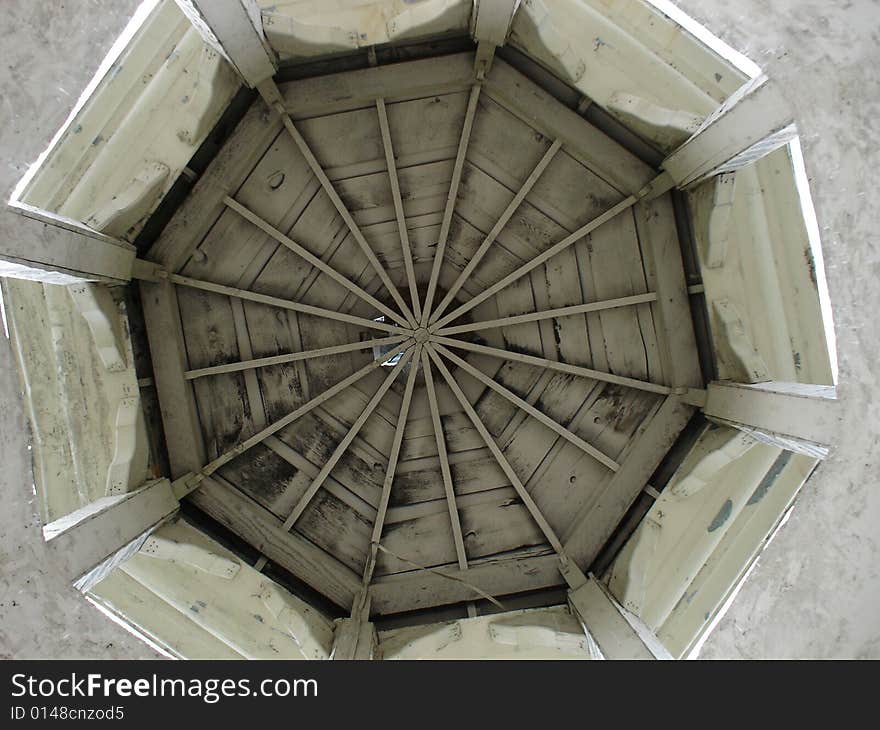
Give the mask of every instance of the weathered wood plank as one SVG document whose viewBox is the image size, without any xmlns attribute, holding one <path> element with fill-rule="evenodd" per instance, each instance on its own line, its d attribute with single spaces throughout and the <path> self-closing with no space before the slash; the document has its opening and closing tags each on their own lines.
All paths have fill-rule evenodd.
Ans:
<svg viewBox="0 0 880 730">
<path fill-rule="evenodd" d="M 420 571 L 416 573 L 389 577 L 374 582 L 370 589 L 372 601 L 372 615 L 386 615 L 424 608 L 468 601 L 479 597 L 474 591 L 463 584 L 435 574 Z M 535 557 L 514 558 L 488 562 L 472 566 L 466 571 L 457 571 L 446 567 L 442 572 L 471 583 L 490 595 L 499 596 L 557 586 L 564 583 L 559 570 L 559 561 L 555 555 L 543 555 Z"/>
</svg>

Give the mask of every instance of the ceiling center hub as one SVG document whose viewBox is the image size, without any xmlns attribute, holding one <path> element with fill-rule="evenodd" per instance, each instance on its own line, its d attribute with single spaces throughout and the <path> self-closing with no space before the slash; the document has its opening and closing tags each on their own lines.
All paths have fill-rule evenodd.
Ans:
<svg viewBox="0 0 880 730">
<path fill-rule="evenodd" d="M 427 329 L 428 328 L 420 327 L 414 331 L 413 336 L 417 343 L 423 344 L 428 341 L 430 335 Z"/>
</svg>

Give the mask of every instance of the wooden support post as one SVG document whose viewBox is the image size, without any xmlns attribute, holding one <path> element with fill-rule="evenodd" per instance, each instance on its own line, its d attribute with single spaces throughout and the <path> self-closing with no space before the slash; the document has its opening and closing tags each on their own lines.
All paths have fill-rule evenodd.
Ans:
<svg viewBox="0 0 880 730">
<path fill-rule="evenodd" d="M 606 659 L 645 660 L 672 658 L 653 633 L 636 617 L 624 609 L 595 577 L 590 575 L 586 583 L 577 589 L 568 592 L 569 602 L 573 612 L 580 620 L 586 632 L 595 640 Z"/>
<path fill-rule="evenodd" d="M 277 65 L 274 52 L 270 49 L 263 32 L 260 8 L 256 0 L 177 0 L 178 5 L 207 43 L 227 59 L 248 86 L 253 87 L 274 75 Z"/>
<path fill-rule="evenodd" d="M 792 140 L 797 135 L 791 108 L 781 95 L 778 86 L 763 75 L 748 82 L 722 104 L 681 147 L 667 157 L 662 166 L 672 177 L 679 188 L 689 187 L 714 175 L 735 170 L 757 160 Z"/>
<path fill-rule="evenodd" d="M 829 447 L 834 441 L 837 427 L 836 392 L 835 387 L 793 383 L 769 382 L 749 385 L 724 382 L 714 382 L 709 385 L 703 410 L 706 416 L 747 433 L 757 440 L 812 457 L 823 458 L 828 455 Z"/>
<path fill-rule="evenodd" d="M 71 582 L 76 581 L 79 588 L 85 590 L 98 580 L 119 561 L 138 549 L 150 533 L 178 509 L 178 502 L 167 479 L 159 479 L 128 493 L 103 497 L 45 526 L 43 530 L 54 565 Z"/>
<path fill-rule="evenodd" d="M 519 6 L 519 0 L 478 0 L 474 3 L 473 30 L 473 37 L 478 45 L 475 66 L 475 71 L 477 78 L 482 79 L 490 68 L 496 47 L 504 45 L 510 30 L 514 15 Z"/>
</svg>

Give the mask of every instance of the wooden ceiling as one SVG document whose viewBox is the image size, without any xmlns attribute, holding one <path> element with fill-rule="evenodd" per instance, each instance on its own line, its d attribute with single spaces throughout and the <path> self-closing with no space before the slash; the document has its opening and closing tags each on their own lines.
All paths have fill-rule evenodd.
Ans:
<svg viewBox="0 0 880 730">
<path fill-rule="evenodd" d="M 484 83 L 473 82 L 473 54 L 462 54 L 296 81 L 279 86 L 289 118 L 274 114 L 259 98 L 147 256 L 170 274 L 162 283 L 143 284 L 144 306 L 155 369 L 182 369 L 185 388 L 159 390 L 173 469 L 202 473 L 189 500 L 249 543 L 277 563 L 343 608 L 350 609 L 363 585 L 369 586 L 374 616 L 477 599 L 480 592 L 505 596 L 564 584 L 557 555 L 564 547 L 585 570 L 646 482 L 625 472 L 649 423 L 661 419 L 672 386 L 693 385 L 699 373 L 689 314 L 672 206 L 662 177 L 498 58 Z M 678 413 L 670 421 L 673 438 L 687 420 Z"/>
</svg>

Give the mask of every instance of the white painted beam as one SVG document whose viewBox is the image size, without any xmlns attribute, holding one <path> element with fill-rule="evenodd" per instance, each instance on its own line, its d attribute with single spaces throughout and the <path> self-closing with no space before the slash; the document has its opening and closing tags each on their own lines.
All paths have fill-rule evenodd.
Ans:
<svg viewBox="0 0 880 730">
<path fill-rule="evenodd" d="M 520 4 L 520 0 L 475 0 L 473 15 L 473 37 L 478 46 L 476 55 L 475 70 L 478 78 L 483 78 L 490 66 L 494 55 L 495 49 L 505 43 L 511 27 L 514 16 Z"/>
<path fill-rule="evenodd" d="M 685 188 L 717 174 L 734 170 L 751 163 L 790 141 L 797 135 L 791 108 L 780 93 L 777 85 L 769 81 L 765 75 L 749 82 L 724 102 L 681 147 L 667 157 L 662 166 L 674 179 L 678 187 Z"/>
<path fill-rule="evenodd" d="M 206 43 L 215 49 L 227 59 L 248 86 L 253 87 L 274 75 L 277 65 L 274 52 L 270 50 L 263 31 L 260 8 L 256 0 L 176 0 L 178 5 L 202 36 Z"/>
<path fill-rule="evenodd" d="M 745 431 L 760 441 L 820 459 L 827 456 L 829 445 L 834 442 L 837 423 L 835 387 L 793 383 L 769 382 L 749 385 L 725 382 L 712 382 L 707 389 L 704 411 L 706 416 Z"/>
<path fill-rule="evenodd" d="M 645 660 L 672 658 L 652 632 L 636 617 L 621 607 L 600 582 L 590 575 L 588 581 L 578 589 L 569 591 L 569 600 L 573 613 L 579 618 L 588 634 L 592 636 L 606 659 Z"/>
<path fill-rule="evenodd" d="M 131 492 L 101 498 L 43 527 L 43 531 L 54 566 L 72 583 L 125 551 L 132 543 L 136 543 L 134 549 L 138 549 L 149 533 L 177 510 L 178 502 L 167 479 L 159 479 Z"/>
</svg>

